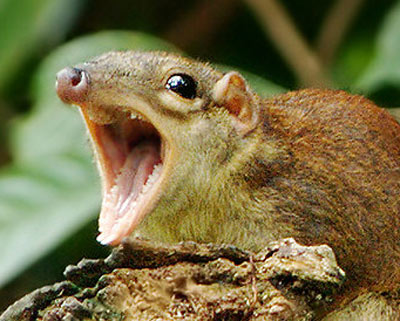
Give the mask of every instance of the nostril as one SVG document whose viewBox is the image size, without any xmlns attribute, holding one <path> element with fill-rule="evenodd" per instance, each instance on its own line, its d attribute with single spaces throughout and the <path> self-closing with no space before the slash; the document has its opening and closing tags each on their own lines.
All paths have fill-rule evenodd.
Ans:
<svg viewBox="0 0 400 321">
<path fill-rule="evenodd" d="M 86 71 L 78 68 L 65 68 L 58 72 L 56 79 L 56 87 L 57 93 L 61 100 L 67 103 L 74 103 L 76 104 L 84 102 L 86 99 L 89 88 L 89 80 L 88 75 Z"/>
<path fill-rule="evenodd" d="M 72 68 L 71 71 L 71 76 L 70 74 L 71 82 L 72 86 L 76 86 L 81 82 L 82 78 L 82 70 L 77 68 Z"/>
</svg>

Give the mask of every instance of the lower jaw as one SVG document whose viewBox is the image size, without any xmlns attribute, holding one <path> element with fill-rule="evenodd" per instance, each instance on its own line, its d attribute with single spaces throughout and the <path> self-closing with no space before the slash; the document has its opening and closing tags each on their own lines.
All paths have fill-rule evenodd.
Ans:
<svg viewBox="0 0 400 321">
<path fill-rule="evenodd" d="M 99 229 L 101 233 L 98 237 L 98 240 L 103 244 L 115 245 L 121 242 L 122 239 L 129 236 L 137 227 L 141 222 L 146 214 L 151 211 L 153 196 L 157 191 L 162 170 L 162 163 L 155 166 L 154 170 L 141 190 L 135 199 L 127 199 L 123 201 L 118 197 L 118 193 L 113 192 L 106 194 L 103 200 L 102 210 L 99 221 Z M 114 210 L 114 207 L 118 208 L 119 212 Z M 114 205 L 116 199 L 118 203 Z"/>
<path fill-rule="evenodd" d="M 103 198 L 102 210 L 100 214 L 99 223 L 99 231 L 102 233 L 98 236 L 98 240 L 103 244 L 117 245 L 124 237 L 128 237 L 137 226 L 145 215 L 146 209 L 150 207 L 152 200 L 152 195 L 156 194 L 158 185 L 163 167 L 160 156 L 160 146 L 155 142 L 150 140 L 137 144 L 129 153 L 120 169 L 118 176 L 114 179 L 114 183 L 111 188 L 106 189 Z"/>
</svg>

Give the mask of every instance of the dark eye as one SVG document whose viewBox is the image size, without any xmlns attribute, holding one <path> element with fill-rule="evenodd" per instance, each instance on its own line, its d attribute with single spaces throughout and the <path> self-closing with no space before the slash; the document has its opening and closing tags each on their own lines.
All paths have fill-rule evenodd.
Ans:
<svg viewBox="0 0 400 321">
<path fill-rule="evenodd" d="M 190 99 L 194 99 L 196 96 L 197 83 L 196 82 L 191 76 L 184 74 L 173 74 L 168 80 L 165 87 L 169 90 L 171 90 L 179 95 L 184 98 Z"/>
</svg>

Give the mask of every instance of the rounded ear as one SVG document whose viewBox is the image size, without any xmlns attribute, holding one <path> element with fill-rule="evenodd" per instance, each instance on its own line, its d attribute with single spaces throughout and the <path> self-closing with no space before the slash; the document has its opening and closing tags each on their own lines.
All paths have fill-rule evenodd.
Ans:
<svg viewBox="0 0 400 321">
<path fill-rule="evenodd" d="M 237 121 L 237 128 L 243 135 L 255 128 L 258 122 L 260 110 L 258 98 L 250 89 L 246 83 L 245 79 L 237 72 L 229 72 L 222 77 L 215 85 L 213 89 L 213 98 L 217 105 L 225 108 L 234 116 Z"/>
</svg>

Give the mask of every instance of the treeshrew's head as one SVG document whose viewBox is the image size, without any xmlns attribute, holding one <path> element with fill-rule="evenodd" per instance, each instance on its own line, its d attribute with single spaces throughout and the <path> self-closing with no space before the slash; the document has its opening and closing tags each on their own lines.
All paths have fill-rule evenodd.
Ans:
<svg viewBox="0 0 400 321">
<path fill-rule="evenodd" d="M 216 175 L 221 164 L 228 164 L 233 150 L 240 147 L 238 142 L 255 128 L 258 121 L 258 98 L 248 88 L 242 77 L 236 72 L 222 74 L 206 64 L 171 54 L 160 52 L 140 52 L 126 51 L 107 53 L 89 62 L 61 70 L 57 75 L 56 92 L 64 102 L 79 106 L 92 141 L 103 187 L 103 200 L 99 223 L 99 241 L 104 244 L 116 245 L 125 237 L 131 234 L 143 219 L 170 202 L 179 202 L 178 190 L 196 189 L 196 184 L 203 184 L 201 179 L 189 179 L 193 177 Z"/>
</svg>

